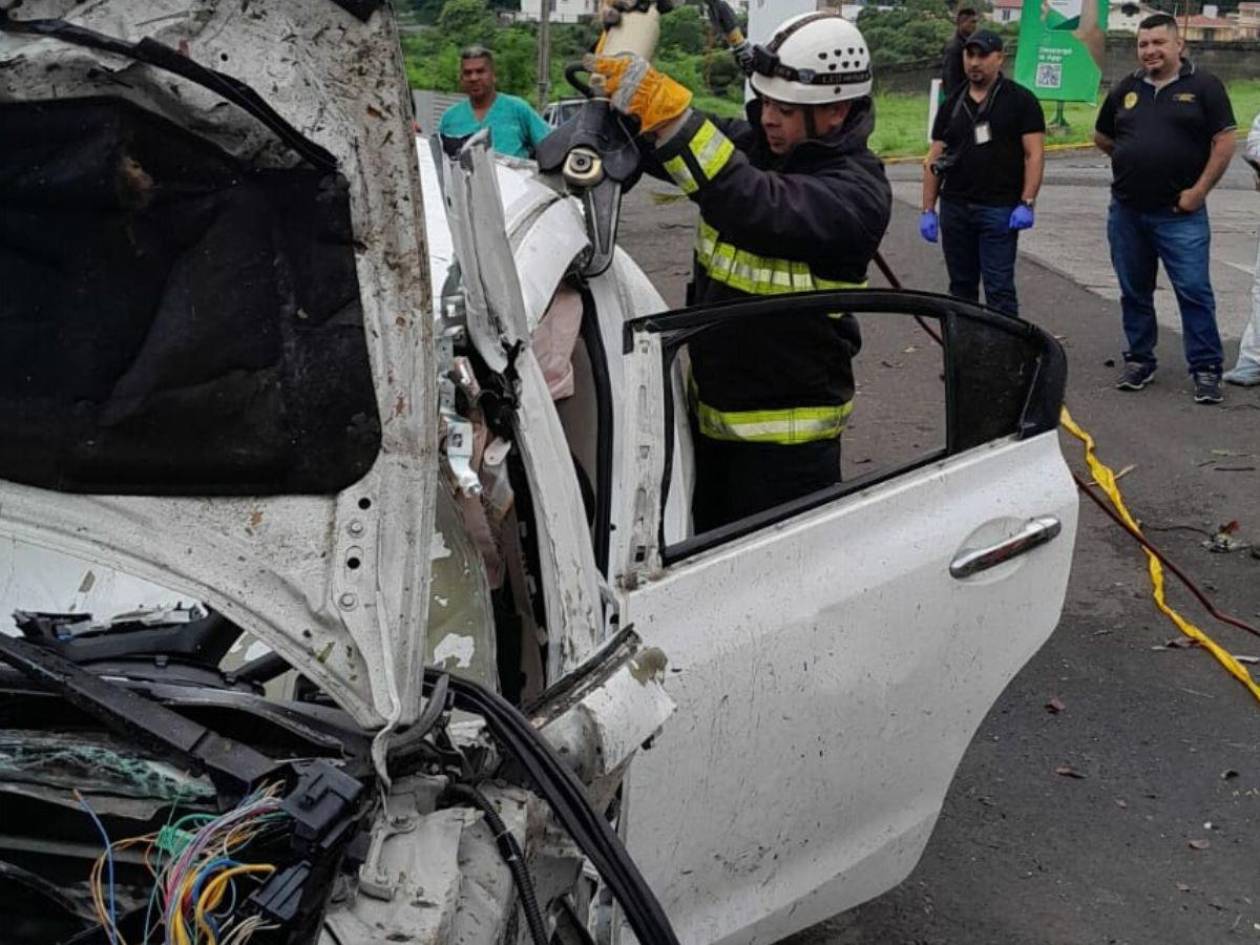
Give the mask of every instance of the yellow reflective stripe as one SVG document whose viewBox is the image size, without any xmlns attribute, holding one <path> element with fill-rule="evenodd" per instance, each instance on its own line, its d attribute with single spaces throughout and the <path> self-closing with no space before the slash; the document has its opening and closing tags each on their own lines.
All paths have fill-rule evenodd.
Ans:
<svg viewBox="0 0 1260 945">
<path fill-rule="evenodd" d="M 734 145 L 712 122 L 706 120 L 689 142 L 689 147 L 706 179 L 710 180 L 718 174 L 730 159 L 734 152 Z"/>
<path fill-rule="evenodd" d="M 698 184 L 690 169 L 686 164 L 682 156 L 677 156 L 663 163 L 665 169 L 684 193 L 689 194 L 695 193 L 699 188 Z"/>
<path fill-rule="evenodd" d="M 728 441 L 771 443 L 783 445 L 796 445 L 839 437 L 853 409 L 853 402 L 831 407 L 806 407 L 753 411 L 722 411 L 697 401 L 697 416 L 701 433 L 709 438 Z"/>
<path fill-rule="evenodd" d="M 867 281 L 858 283 L 826 279 L 814 274 L 807 264 L 801 261 L 759 256 L 720 241 L 718 231 L 702 221 L 697 232 L 696 254 L 699 263 L 713 280 L 753 295 L 773 295 L 825 290 L 854 289 L 867 287 Z"/>
</svg>

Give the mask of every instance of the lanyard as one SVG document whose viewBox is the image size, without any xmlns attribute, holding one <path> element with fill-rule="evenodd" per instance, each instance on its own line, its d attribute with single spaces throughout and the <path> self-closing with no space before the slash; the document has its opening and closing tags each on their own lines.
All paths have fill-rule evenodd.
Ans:
<svg viewBox="0 0 1260 945">
<path fill-rule="evenodd" d="M 976 126 L 982 118 L 986 117 L 991 110 L 993 103 L 1003 87 L 1005 80 L 1001 74 L 983 101 L 979 103 L 974 115 L 966 103 L 970 98 L 969 89 L 964 88 L 951 114 L 951 124 L 956 120 L 960 112 L 965 111 L 971 122 L 973 134 Z"/>
</svg>

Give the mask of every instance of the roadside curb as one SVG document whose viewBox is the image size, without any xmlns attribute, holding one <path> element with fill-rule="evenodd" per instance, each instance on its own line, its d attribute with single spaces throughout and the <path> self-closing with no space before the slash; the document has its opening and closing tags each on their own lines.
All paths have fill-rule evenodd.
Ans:
<svg viewBox="0 0 1260 945">
<path fill-rule="evenodd" d="M 1047 144 L 1045 148 L 1046 153 L 1063 153 L 1077 151 L 1094 150 L 1097 146 L 1092 142 L 1079 142 L 1077 143 Z M 921 163 L 926 156 L 926 152 L 915 155 L 899 155 L 881 158 L 886 165 L 902 164 L 914 162 Z M 1237 132 L 1237 139 L 1244 142 L 1247 137 L 1247 131 L 1240 128 Z"/>
<path fill-rule="evenodd" d="M 1097 147 L 1091 142 L 1081 142 L 1079 143 L 1050 144 L 1045 147 L 1046 153 L 1054 153 L 1093 150 Z M 926 155 L 926 151 L 922 154 L 893 156 L 882 159 L 886 165 L 912 163 L 922 163 Z"/>
</svg>

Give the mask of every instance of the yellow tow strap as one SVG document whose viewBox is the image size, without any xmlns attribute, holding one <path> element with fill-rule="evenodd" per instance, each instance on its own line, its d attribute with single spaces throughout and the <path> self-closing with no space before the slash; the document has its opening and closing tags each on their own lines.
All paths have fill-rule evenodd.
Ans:
<svg viewBox="0 0 1260 945">
<path fill-rule="evenodd" d="M 1187 636 L 1209 651 L 1212 655 L 1228 672 L 1245 685 L 1256 699 L 1260 701 L 1260 687 L 1242 664 L 1198 627 L 1191 623 L 1165 601 L 1163 564 L 1148 550 L 1144 549 L 1148 559 L 1148 567 L 1154 600 L 1158 608 Z M 1090 434 L 1077 425 L 1065 406 L 1061 414 L 1061 424 L 1070 433 L 1084 444 L 1086 461 L 1094 478 L 1123 520 L 1137 532 L 1142 530 L 1127 508 L 1117 485 L 1114 471 L 1098 459 L 1095 452 L 1095 442 Z"/>
</svg>

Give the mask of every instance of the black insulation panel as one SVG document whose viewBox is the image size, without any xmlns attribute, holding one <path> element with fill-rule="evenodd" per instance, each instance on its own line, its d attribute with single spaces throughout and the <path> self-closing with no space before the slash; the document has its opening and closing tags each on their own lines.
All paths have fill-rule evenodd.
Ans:
<svg viewBox="0 0 1260 945">
<path fill-rule="evenodd" d="M 366 343 L 347 187 L 343 177 L 310 168 L 256 169 L 160 116 L 118 98 L 90 98 L 0 104 L 0 307 L 0 478 L 54 490 L 82 493 L 176 495 L 334 494 L 359 479 L 369 470 L 380 448 L 380 424 Z"/>
</svg>

